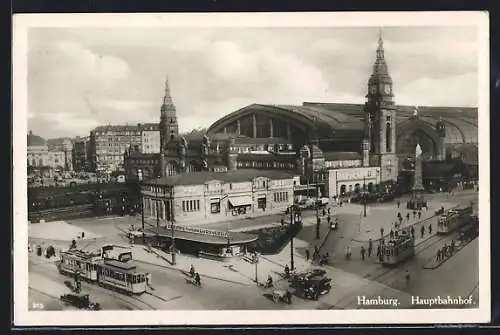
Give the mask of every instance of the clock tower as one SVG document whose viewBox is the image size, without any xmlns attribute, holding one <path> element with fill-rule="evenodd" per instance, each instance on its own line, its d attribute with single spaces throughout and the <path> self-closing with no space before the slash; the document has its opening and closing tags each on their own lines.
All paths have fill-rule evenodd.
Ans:
<svg viewBox="0 0 500 335">
<path fill-rule="evenodd" d="M 365 111 L 365 139 L 368 143 L 370 166 L 381 166 L 381 181 L 397 180 L 398 172 L 398 158 L 396 154 L 396 111 L 393 100 L 393 82 L 388 72 L 388 67 L 385 60 L 382 35 L 380 33 L 376 54 L 376 58 L 371 75 L 368 81 L 368 92 L 366 96 Z"/>
</svg>

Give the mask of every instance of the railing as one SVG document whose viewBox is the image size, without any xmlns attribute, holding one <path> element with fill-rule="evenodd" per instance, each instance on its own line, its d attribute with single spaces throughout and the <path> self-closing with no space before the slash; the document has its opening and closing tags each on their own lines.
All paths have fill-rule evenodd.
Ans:
<svg viewBox="0 0 500 335">
<path fill-rule="evenodd" d="M 229 238 L 229 234 L 226 232 L 220 231 L 216 231 L 202 228 L 194 227 L 189 227 L 177 225 L 174 224 L 173 227 L 174 231 L 182 232 L 199 234 L 204 235 L 217 237 L 224 238 Z M 172 228 L 172 224 L 166 224 L 168 225 L 164 226 L 166 230 L 171 230 Z"/>
</svg>

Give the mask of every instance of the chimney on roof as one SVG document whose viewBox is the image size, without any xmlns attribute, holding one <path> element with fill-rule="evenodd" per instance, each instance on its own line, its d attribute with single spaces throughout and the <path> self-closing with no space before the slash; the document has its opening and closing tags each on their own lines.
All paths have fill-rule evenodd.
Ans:
<svg viewBox="0 0 500 335">
<path fill-rule="evenodd" d="M 30 137 L 31 136 L 33 135 L 32 130 L 29 131 L 29 132 Z"/>
</svg>

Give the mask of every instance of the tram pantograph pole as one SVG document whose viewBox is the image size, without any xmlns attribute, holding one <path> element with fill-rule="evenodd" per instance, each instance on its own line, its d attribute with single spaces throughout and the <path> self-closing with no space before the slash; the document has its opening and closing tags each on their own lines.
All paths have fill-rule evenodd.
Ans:
<svg viewBox="0 0 500 335">
<path fill-rule="evenodd" d="M 293 206 L 294 205 L 290 206 L 290 225 L 289 230 L 291 234 L 290 244 L 291 260 L 291 268 L 292 272 L 294 268 L 294 248 L 293 243 L 294 237 L 293 232 L 294 234 L 294 223 L 295 225 L 294 218 L 294 210 Z"/>
</svg>

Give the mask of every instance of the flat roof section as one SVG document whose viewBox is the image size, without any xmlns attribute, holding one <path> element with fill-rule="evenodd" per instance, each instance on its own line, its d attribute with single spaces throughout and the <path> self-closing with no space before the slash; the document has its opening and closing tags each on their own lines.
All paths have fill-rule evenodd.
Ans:
<svg viewBox="0 0 500 335">
<path fill-rule="evenodd" d="M 207 244 L 220 245 L 228 245 L 228 239 L 227 237 L 196 233 L 187 231 L 178 231 L 176 230 L 174 234 L 174 238 L 183 240 L 190 241 Z M 253 242 L 257 240 L 258 236 L 253 234 L 243 233 L 239 233 L 235 232 L 229 234 L 229 245 L 238 244 L 244 244 Z M 172 234 L 170 229 L 165 229 L 164 227 L 160 227 L 158 233 L 159 236 L 171 238 Z M 145 233 L 156 234 L 156 229 L 145 229 Z"/>
</svg>

